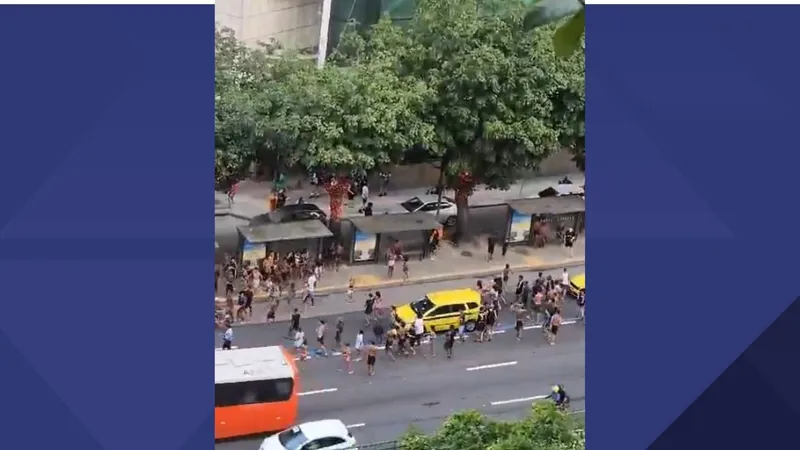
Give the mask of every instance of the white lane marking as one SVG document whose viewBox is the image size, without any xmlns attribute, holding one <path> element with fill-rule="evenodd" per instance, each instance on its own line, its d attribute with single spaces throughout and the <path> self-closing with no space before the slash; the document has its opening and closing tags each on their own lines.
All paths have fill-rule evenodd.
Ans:
<svg viewBox="0 0 800 450">
<path fill-rule="evenodd" d="M 354 428 L 358 428 L 366 426 L 366 424 L 364 423 L 358 423 L 356 424 L 346 425 L 346 428 L 350 429 Z"/>
<path fill-rule="evenodd" d="M 540 395 L 538 396 L 522 398 L 518 398 L 500 401 L 492 402 L 489 404 L 492 406 L 497 406 L 516 403 L 521 402 L 530 402 L 544 399 L 549 397 L 545 395 Z"/>
<path fill-rule="evenodd" d="M 571 411 L 570 410 L 569 414 L 577 414 L 584 413 L 587 411 L 584 409 L 581 410 Z"/>
<path fill-rule="evenodd" d="M 238 349 L 238 346 L 233 346 L 231 347 L 232 351 L 234 349 Z M 221 348 L 217 348 L 214 350 L 219 351 L 223 351 L 223 349 Z"/>
<path fill-rule="evenodd" d="M 328 389 L 324 389 L 320 390 L 310 391 L 298 393 L 299 396 L 304 396 L 317 394 L 335 392 L 339 390 L 336 388 L 330 388 Z"/>
<path fill-rule="evenodd" d="M 541 324 L 537 325 L 535 325 L 523 327 L 524 330 L 537 329 L 543 328 Z M 573 320 L 569 320 L 565 321 L 562 321 L 562 326 L 565 325 L 571 325 L 577 323 L 577 321 Z"/>
<path fill-rule="evenodd" d="M 510 366 L 518 364 L 517 363 L 517 361 L 510 361 L 508 362 L 500 363 L 485 365 L 480 366 L 470 367 L 465 370 L 470 371 L 471 371 L 487 369 Z"/>
</svg>

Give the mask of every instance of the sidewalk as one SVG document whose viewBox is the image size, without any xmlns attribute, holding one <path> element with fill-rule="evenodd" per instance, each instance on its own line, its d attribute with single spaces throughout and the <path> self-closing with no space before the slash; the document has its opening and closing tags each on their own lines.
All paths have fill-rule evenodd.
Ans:
<svg viewBox="0 0 800 450">
<path fill-rule="evenodd" d="M 272 184 L 264 182 L 242 181 L 234 204 L 228 209 L 227 198 L 223 193 L 215 193 L 216 206 L 215 211 L 216 215 L 228 214 L 246 220 L 258 215 L 268 212 L 268 198 Z M 558 183 L 563 176 L 543 177 L 521 181 L 512 185 L 509 190 L 488 190 L 479 185 L 470 199 L 470 207 L 477 207 L 501 204 L 509 200 L 536 196 L 541 191 Z M 379 197 L 377 186 L 371 186 L 371 195 L 370 200 L 374 205 L 374 214 L 393 213 L 404 213 L 401 203 L 415 196 L 425 195 L 426 188 L 405 189 L 391 190 L 391 184 L 387 196 Z M 311 188 L 306 187 L 299 190 L 289 190 L 288 203 L 294 203 L 301 196 L 306 202 L 314 204 L 327 213 L 329 212 L 328 195 L 323 190 L 319 190 L 321 197 L 314 199 L 310 199 Z M 344 207 L 344 217 L 359 216 L 358 209 L 362 203 L 358 197 Z M 585 178 L 582 173 L 568 175 L 574 184 L 581 185 L 585 183 Z M 454 191 L 446 191 L 444 196 L 452 196 Z"/>
<path fill-rule="evenodd" d="M 346 292 L 348 281 L 351 277 L 356 281 L 355 291 L 366 291 L 387 288 L 396 288 L 416 286 L 421 284 L 455 280 L 487 278 L 501 275 L 504 265 L 509 263 L 513 272 L 540 271 L 583 265 L 585 261 L 585 241 L 582 236 L 576 243 L 572 259 L 564 247 L 554 245 L 539 249 L 526 246 L 510 247 L 506 256 L 502 257 L 498 246 L 493 262 L 487 261 L 486 238 L 475 239 L 472 243 L 463 243 L 456 249 L 448 242 L 443 242 L 435 260 L 413 260 L 409 262 L 409 280 L 403 281 L 402 272 L 398 265 L 392 278 L 387 277 L 387 269 L 385 265 L 372 264 L 342 267 L 339 272 L 325 272 L 318 284 L 315 307 L 303 316 L 312 317 L 343 314 L 362 310 L 364 301 L 346 302 L 344 295 L 334 295 Z M 262 318 L 266 316 L 266 298 L 262 295 L 256 297 L 253 317 Z M 278 312 L 276 321 L 288 320 L 289 310 L 282 306 Z M 388 296 L 388 304 L 401 303 L 408 300 L 403 296 Z M 217 293 L 217 302 L 224 301 L 224 296 Z M 474 284 L 473 280 L 467 283 L 470 287 Z M 295 299 L 295 304 L 299 305 L 299 301 Z"/>
</svg>

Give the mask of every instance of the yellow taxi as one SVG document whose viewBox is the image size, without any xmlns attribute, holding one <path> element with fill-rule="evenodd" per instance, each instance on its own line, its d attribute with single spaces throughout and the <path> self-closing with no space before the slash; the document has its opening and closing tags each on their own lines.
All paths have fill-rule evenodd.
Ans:
<svg viewBox="0 0 800 450">
<path fill-rule="evenodd" d="M 577 297 L 580 291 L 585 291 L 585 272 L 574 276 L 570 278 L 570 282 L 569 291 L 571 295 Z"/>
<path fill-rule="evenodd" d="M 463 310 L 466 316 L 465 330 L 470 331 L 474 330 L 480 307 L 481 297 L 479 293 L 472 289 L 461 289 L 432 292 L 420 299 L 397 307 L 397 314 L 400 319 L 407 324 L 412 324 L 419 314 L 423 317 L 426 332 L 443 332 L 449 330 L 451 326 L 458 328 L 459 324 L 459 316 Z"/>
</svg>

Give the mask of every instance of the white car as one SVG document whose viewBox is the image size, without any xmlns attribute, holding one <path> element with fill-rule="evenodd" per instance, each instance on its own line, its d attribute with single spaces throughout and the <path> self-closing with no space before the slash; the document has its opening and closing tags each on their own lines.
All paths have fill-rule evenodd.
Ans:
<svg viewBox="0 0 800 450">
<path fill-rule="evenodd" d="M 265 439 L 260 446 L 260 450 L 356 450 L 356 440 L 341 420 L 329 419 L 304 423 L 283 431 Z"/>
<path fill-rule="evenodd" d="M 425 195 L 412 198 L 400 204 L 407 212 L 424 212 L 432 215 L 436 215 L 438 205 L 439 219 L 441 223 L 447 226 L 452 226 L 456 224 L 457 218 L 457 209 L 454 199 L 442 196 L 441 205 L 437 204 L 438 200 L 438 196 L 434 195 Z"/>
</svg>

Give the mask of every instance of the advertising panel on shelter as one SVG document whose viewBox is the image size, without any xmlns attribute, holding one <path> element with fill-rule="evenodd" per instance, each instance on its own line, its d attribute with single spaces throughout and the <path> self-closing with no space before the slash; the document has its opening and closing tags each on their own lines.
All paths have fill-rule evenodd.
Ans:
<svg viewBox="0 0 800 450">
<path fill-rule="evenodd" d="M 354 254 L 354 261 L 358 262 L 371 261 L 376 260 L 377 235 L 356 231 L 355 235 Z"/>
<path fill-rule="evenodd" d="M 242 252 L 242 261 L 250 261 L 254 262 L 266 258 L 266 244 L 262 243 L 253 243 L 245 239 L 243 243 Z"/>
<path fill-rule="evenodd" d="M 514 209 L 512 209 L 510 228 L 507 239 L 509 243 L 519 243 L 528 241 L 530 237 L 531 225 L 531 215 L 524 214 Z"/>
</svg>

